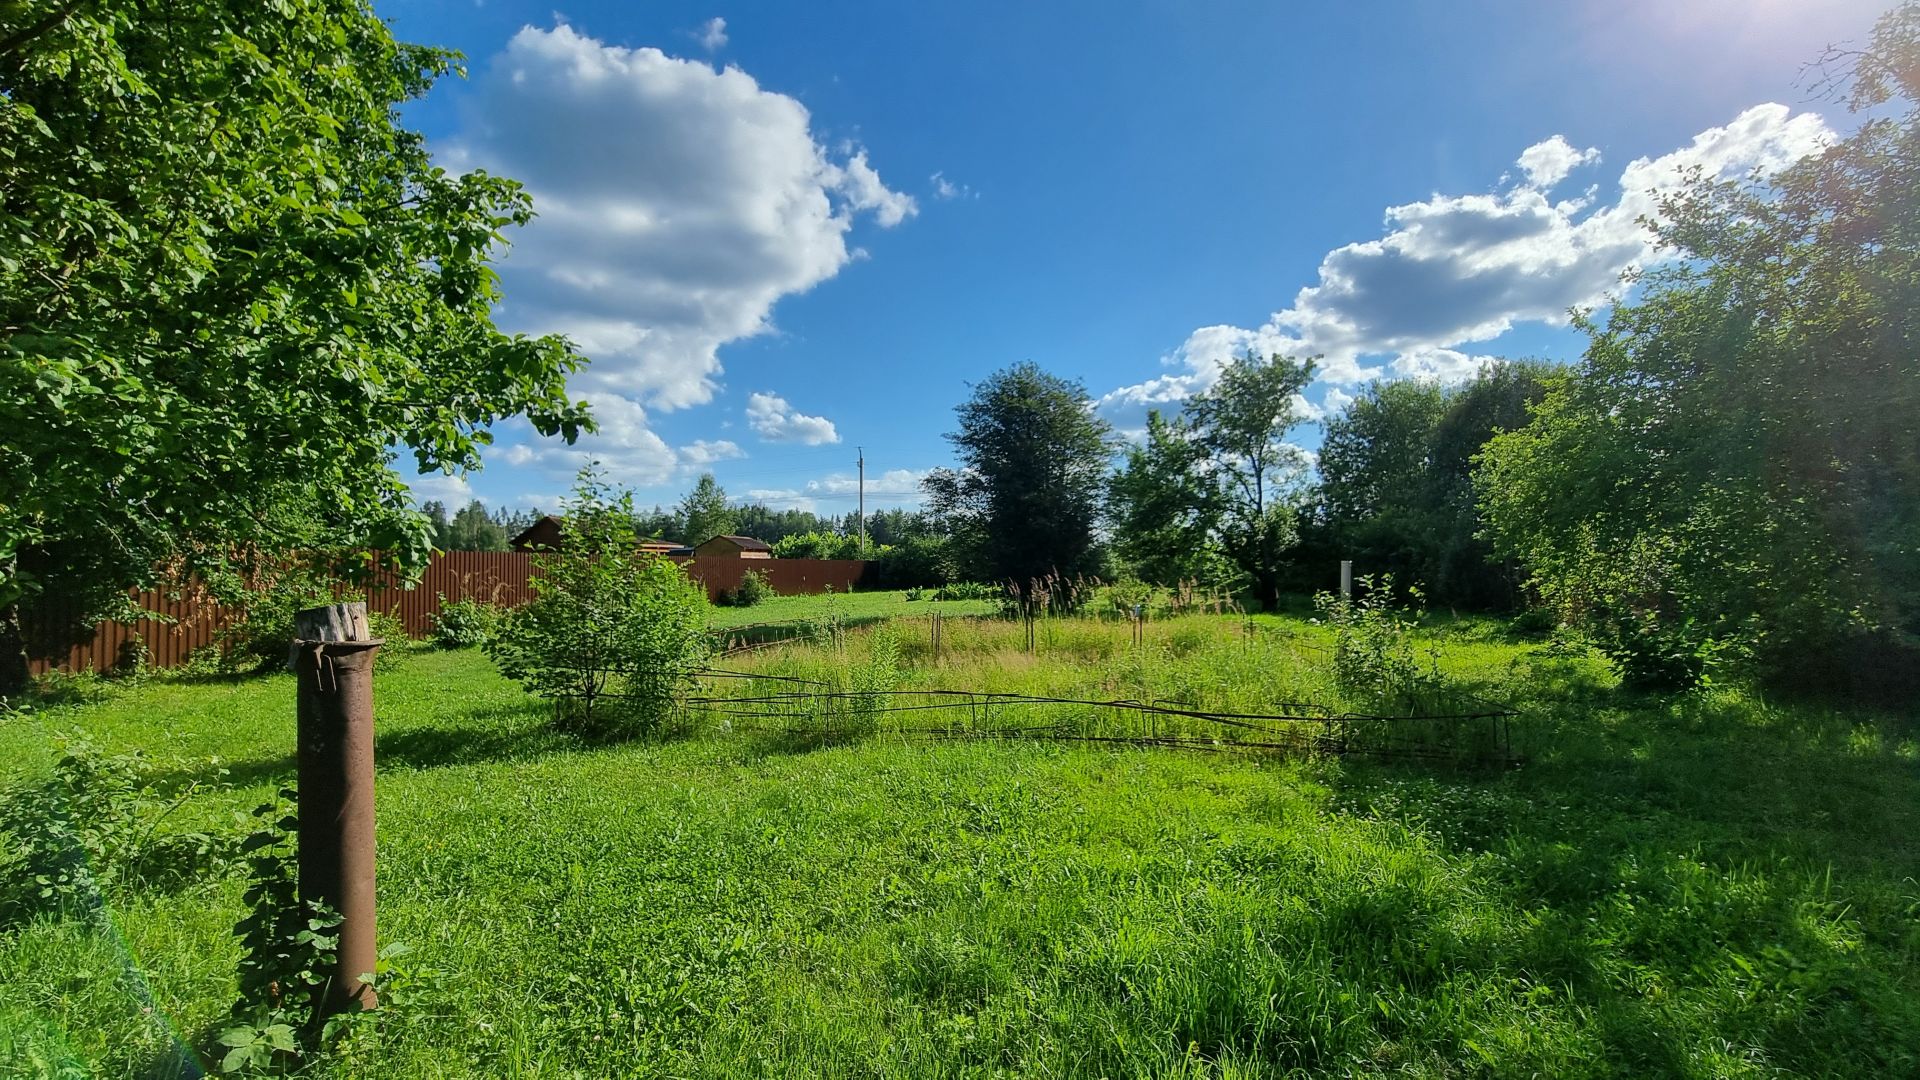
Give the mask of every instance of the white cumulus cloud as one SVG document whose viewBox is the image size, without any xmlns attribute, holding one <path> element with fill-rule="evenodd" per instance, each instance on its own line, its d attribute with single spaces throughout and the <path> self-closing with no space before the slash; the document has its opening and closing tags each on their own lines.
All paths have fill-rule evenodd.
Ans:
<svg viewBox="0 0 1920 1080">
<path fill-rule="evenodd" d="M 529 467 L 556 481 L 568 478 L 590 463 L 597 462 L 615 485 L 642 488 L 665 484 L 722 461 L 746 458 L 746 452 L 733 441 L 700 439 L 676 448 L 652 430 L 646 409 L 628 397 L 605 391 L 591 391 L 583 395 L 593 413 L 599 430 L 582 436 L 575 444 L 567 445 L 555 439 L 539 439 L 520 421 L 507 430 L 526 433 L 524 441 L 513 441 L 490 453 L 490 460 L 518 467 Z"/>
<path fill-rule="evenodd" d="M 1547 140 L 1537 143 L 1523 151 L 1517 160 L 1518 165 L 1526 176 L 1528 185 L 1543 190 L 1551 188 L 1564 179 L 1577 167 L 1600 161 L 1600 152 L 1596 147 L 1578 151 L 1561 135 L 1556 134 Z"/>
<path fill-rule="evenodd" d="M 698 440 L 679 448 L 678 453 L 681 466 L 687 469 L 702 468 L 717 462 L 745 458 L 747 453 L 735 443 L 729 440 Z"/>
<path fill-rule="evenodd" d="M 804 414 L 793 408 L 783 397 L 770 393 L 757 392 L 750 395 L 746 412 L 749 427 L 765 441 L 811 445 L 839 443 L 840 437 L 832 421 L 824 417 Z"/>
<path fill-rule="evenodd" d="M 708 52 L 714 52 L 725 46 L 728 42 L 725 19 L 721 17 L 713 17 L 702 25 L 697 36 L 700 43 Z"/>
<path fill-rule="evenodd" d="M 943 171 L 937 171 L 930 175 L 929 180 L 934 196 L 942 201 L 963 198 L 977 198 L 978 194 L 969 185 L 954 182 L 945 176 Z"/>
<path fill-rule="evenodd" d="M 420 474 L 407 482 L 417 506 L 430 501 L 439 501 L 450 509 L 457 509 L 465 506 L 475 497 L 473 489 L 466 476 L 435 472 Z"/>
<path fill-rule="evenodd" d="M 844 515 L 852 514 L 858 505 L 859 479 L 855 474 L 833 473 L 797 488 L 750 488 L 745 494 L 747 502 L 759 502 L 776 508 Z M 869 512 L 888 507 L 917 505 L 922 499 L 920 485 L 930 470 L 892 469 L 869 476 L 866 481 L 866 505 Z"/>
<path fill-rule="evenodd" d="M 436 151 L 445 164 L 458 168 L 482 167 L 523 181 L 540 216 L 513 235 L 513 248 L 504 260 L 501 322 L 519 331 L 568 333 L 593 361 L 578 381 L 668 410 L 704 403 L 716 392 L 721 345 L 770 331 L 775 303 L 833 277 L 852 257 L 846 237 L 860 216 L 893 226 L 916 212 L 913 198 L 887 188 L 861 148 L 831 153 L 814 137 L 808 110 L 792 97 L 765 89 L 742 70 L 671 57 L 657 49 L 614 47 L 561 24 L 551 29 L 522 28 L 480 74 L 457 134 Z"/>
<path fill-rule="evenodd" d="M 1544 189 L 1591 156 L 1558 136 L 1529 148 L 1520 161 L 1529 181 L 1492 194 L 1442 195 L 1386 209 L 1385 236 L 1340 247 L 1323 257 L 1316 279 L 1257 330 L 1225 325 L 1200 328 L 1163 361 L 1173 372 L 1112 391 L 1100 399 L 1101 410 L 1125 427 L 1128 414 L 1174 403 L 1212 384 L 1228 359 L 1250 347 L 1260 354 L 1322 355 L 1320 379 L 1345 387 L 1386 375 L 1451 380 L 1467 377 L 1489 358 L 1457 348 L 1494 339 L 1520 322 L 1563 323 L 1569 309 L 1597 305 L 1618 285 L 1622 272 L 1663 258 L 1637 218 L 1657 215 L 1659 193 L 1675 190 L 1694 167 L 1710 177 L 1735 178 L 1777 170 L 1824 145 L 1833 135 L 1818 116 L 1767 103 L 1747 110 L 1726 125 L 1705 130 L 1684 147 L 1662 156 L 1636 159 L 1623 168 L 1612 201 L 1596 206 L 1598 195 L 1554 202 Z"/>
</svg>

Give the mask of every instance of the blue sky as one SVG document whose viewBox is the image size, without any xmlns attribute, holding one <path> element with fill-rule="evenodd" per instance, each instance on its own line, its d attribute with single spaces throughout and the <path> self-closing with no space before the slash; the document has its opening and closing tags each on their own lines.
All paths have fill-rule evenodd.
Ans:
<svg viewBox="0 0 1920 1080">
<path fill-rule="evenodd" d="M 1849 126 L 1837 107 L 1811 98 L 1798 73 L 1826 42 L 1865 39 L 1880 0 L 1624 2 L 1283 5 L 1267 3 L 760 5 L 399 0 L 379 5 L 401 38 L 464 51 L 470 75 L 445 81 L 406 114 L 450 169 L 483 167 L 526 181 L 541 217 L 513 236 L 498 319 L 507 329 L 567 332 L 594 361 L 573 385 L 596 406 L 604 432 L 570 448 L 506 423 L 479 474 L 417 482 L 419 496 L 554 508 L 581 461 L 595 457 L 645 501 L 671 502 L 707 469 L 735 496 L 841 514 L 850 510 L 855 447 L 865 447 L 871 506 L 911 504 L 918 475 L 951 460 L 943 435 L 970 382 L 1021 359 L 1082 381 L 1121 430 L 1206 385 L 1224 357 L 1245 347 L 1327 356 L 1303 408 L 1334 409 L 1370 377 L 1461 378 L 1490 355 L 1573 358 L 1580 343 L 1562 324 L 1566 307 L 1601 302 L 1625 267 L 1659 259 L 1632 220 L 1689 164 L 1726 175 L 1781 165 Z"/>
</svg>

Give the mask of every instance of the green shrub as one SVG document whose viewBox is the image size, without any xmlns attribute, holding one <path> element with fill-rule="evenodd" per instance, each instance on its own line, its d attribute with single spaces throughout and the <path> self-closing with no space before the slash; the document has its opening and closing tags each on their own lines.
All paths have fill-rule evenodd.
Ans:
<svg viewBox="0 0 1920 1080">
<path fill-rule="evenodd" d="M 1003 598 L 1004 590 L 998 586 L 975 582 L 955 582 L 941 587 L 932 597 L 937 601 L 974 600 L 997 600 Z"/>
<path fill-rule="evenodd" d="M 368 615 L 368 628 L 371 636 L 386 643 L 375 656 L 375 667 L 377 671 L 391 670 L 414 643 L 407 631 L 403 620 L 397 614 L 369 610 Z"/>
<path fill-rule="evenodd" d="M 336 602 L 333 585 L 318 575 L 303 571 L 286 574 L 270 586 L 248 597 L 238 620 L 223 628 L 216 637 L 222 670 L 226 672 L 245 672 L 271 669 L 285 664 L 295 635 L 294 614 L 299 611 Z"/>
<path fill-rule="evenodd" d="M 853 668 L 849 681 L 852 696 L 848 699 L 850 707 L 842 725 L 836 724 L 835 733 L 853 735 L 870 734 L 877 728 L 879 719 L 890 704 L 889 692 L 898 688 L 902 679 L 900 643 L 896 632 L 890 623 L 875 630 L 868 638 L 869 654 L 867 661 Z"/>
<path fill-rule="evenodd" d="M 110 680 L 90 669 L 72 672 L 54 668 L 34 677 L 27 699 L 32 705 L 42 707 L 89 704 L 103 700 L 112 692 L 113 686 Z"/>
<path fill-rule="evenodd" d="M 879 583 L 886 588 L 903 588 L 910 587 L 937 588 L 948 583 L 952 577 L 950 570 L 951 546 L 946 537 L 916 536 L 907 539 L 898 544 L 879 549 L 874 555 L 878 565 L 876 569 Z"/>
<path fill-rule="evenodd" d="M 1421 657 L 1413 644 L 1414 617 L 1393 607 L 1391 574 L 1376 578 L 1368 575 L 1356 581 L 1358 599 L 1323 592 L 1316 596 L 1316 607 L 1334 635 L 1333 675 L 1337 688 L 1353 705 L 1378 713 L 1408 714 L 1434 711 L 1444 686 L 1434 653 Z"/>
<path fill-rule="evenodd" d="M 472 598 L 449 601 L 441 594 L 439 598 L 439 609 L 433 618 L 433 642 L 440 649 L 461 649 L 481 646 L 496 633 L 502 617 L 501 609 Z"/>
<path fill-rule="evenodd" d="M 157 789 L 147 774 L 147 763 L 139 753 L 106 755 L 78 733 L 59 739 L 62 752 L 48 781 L 0 792 L 0 928 L 40 913 L 90 915 L 101 909 L 101 890 L 134 878 L 155 882 L 183 879 L 223 860 L 232 850 L 229 841 L 199 832 L 160 833 L 157 827 L 197 790 L 171 798 Z"/>
<path fill-rule="evenodd" d="M 783 537 L 772 545 L 774 557 L 784 559 L 862 559 L 874 554 L 871 544 L 864 550 L 859 536 L 817 531 L 812 531 Z"/>
<path fill-rule="evenodd" d="M 1529 639 L 1546 638 L 1560 628 L 1560 621 L 1556 613 L 1546 607 L 1532 607 L 1513 617 L 1508 624 L 1509 632 L 1516 637 Z"/>
<path fill-rule="evenodd" d="M 1151 614 L 1155 608 L 1160 592 L 1157 588 L 1136 578 L 1125 578 L 1112 583 L 1103 590 L 1106 602 L 1098 606 L 1106 613 L 1129 619 L 1136 617 L 1136 613 Z"/>
<path fill-rule="evenodd" d="M 554 702 L 559 723 L 608 735 L 657 731 L 705 658 L 711 643 L 706 631 L 707 606 L 703 592 L 675 563 L 636 552 L 631 492 L 614 496 L 587 471 L 568 506 L 562 550 L 538 556 L 531 585 L 535 599 L 504 616 L 498 633 L 484 647 L 506 675 Z"/>
<path fill-rule="evenodd" d="M 725 605 L 737 607 L 750 607 L 778 594 L 760 571 L 749 570 L 743 576 L 741 581 L 734 589 L 723 592 L 720 597 L 720 602 Z"/>
</svg>

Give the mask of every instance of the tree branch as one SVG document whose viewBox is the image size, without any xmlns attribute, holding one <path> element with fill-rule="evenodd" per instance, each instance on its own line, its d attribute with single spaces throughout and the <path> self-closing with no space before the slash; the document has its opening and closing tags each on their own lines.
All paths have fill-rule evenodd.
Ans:
<svg viewBox="0 0 1920 1080">
<path fill-rule="evenodd" d="M 63 6 L 59 7 L 36 23 L 27 26 L 0 40 L 0 58 L 9 55 L 63 23 L 83 4 L 86 0 L 68 0 Z"/>
</svg>

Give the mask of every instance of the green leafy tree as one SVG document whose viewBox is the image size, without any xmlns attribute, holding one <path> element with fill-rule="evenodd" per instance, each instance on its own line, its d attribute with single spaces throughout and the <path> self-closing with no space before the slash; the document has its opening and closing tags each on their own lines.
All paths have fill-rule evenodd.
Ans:
<svg viewBox="0 0 1920 1080">
<path fill-rule="evenodd" d="M 483 503 L 478 500 L 474 500 L 455 514 L 442 535 L 443 539 L 439 546 L 450 551 L 471 551 L 490 552 L 507 551 L 510 537 L 505 528 L 489 516 Z"/>
<path fill-rule="evenodd" d="M 1146 582 L 1168 585 L 1205 576 L 1213 563 L 1215 537 L 1224 509 L 1219 491 L 1207 473 L 1208 451 L 1182 417 L 1169 421 L 1156 410 L 1150 412 L 1144 441 L 1127 449 L 1123 464 L 1110 481 L 1107 499 L 1116 555 L 1127 569 Z"/>
<path fill-rule="evenodd" d="M 922 588 L 943 586 L 953 581 L 948 538 L 940 535 L 910 535 L 876 552 L 879 580 L 888 588 Z"/>
<path fill-rule="evenodd" d="M 613 492 L 590 471 L 582 475 L 563 518 L 564 541 L 559 551 L 538 555 L 531 584 L 535 599 L 509 612 L 484 647 L 506 675 L 521 682 L 533 693 L 553 699 L 561 723 L 586 729 L 643 732 L 657 729 L 708 653 L 705 593 L 673 562 L 637 552 L 631 492 Z M 611 695 L 619 704 L 610 714 L 604 703 Z"/>
<path fill-rule="evenodd" d="M 1428 601 L 1477 608 L 1511 608 L 1519 602 L 1517 574 L 1511 565 L 1493 557 L 1479 531 L 1472 477 L 1474 457 L 1496 432 L 1525 426 L 1529 403 L 1541 398 L 1550 368 L 1538 362 L 1493 363 L 1462 387 L 1448 388 L 1429 381 L 1406 380 L 1368 385 L 1345 410 L 1328 421 L 1319 459 L 1321 515 L 1338 558 L 1350 558 L 1367 570 L 1421 586 Z"/>
<path fill-rule="evenodd" d="M 863 550 L 858 537 L 829 532 L 807 532 L 784 537 L 772 545 L 775 557 L 783 559 L 858 559 L 868 557 L 872 551 L 872 544 Z"/>
<path fill-rule="evenodd" d="M 1263 361 L 1250 350 L 1229 364 L 1213 387 L 1189 400 L 1186 412 L 1198 442 L 1211 456 L 1209 475 L 1219 494 L 1221 509 L 1220 546 L 1247 577 L 1260 604 L 1271 607 L 1277 603 L 1283 555 L 1296 539 L 1295 506 L 1306 470 L 1302 454 L 1284 438 L 1300 420 L 1295 404 L 1298 394 L 1312 379 L 1316 362 L 1275 355 Z"/>
<path fill-rule="evenodd" d="M 698 545 L 716 536 L 734 533 L 735 526 L 734 512 L 728 505 L 726 493 L 718 484 L 711 473 L 703 473 L 694 486 L 681 501 L 678 511 L 686 544 Z"/>
<path fill-rule="evenodd" d="M 936 533 L 923 514 L 898 508 L 875 511 L 868 516 L 868 535 L 873 544 L 885 546 L 898 545 L 910 539 L 932 537 Z"/>
<path fill-rule="evenodd" d="M 1109 461 L 1109 427 L 1092 412 L 1092 402 L 1081 383 L 1051 375 L 1027 361 L 995 373 L 975 387 L 972 397 L 956 409 L 960 428 L 947 436 L 957 449 L 960 468 L 935 470 L 924 483 L 931 513 L 951 532 L 954 555 L 965 577 L 1010 583 L 1029 602 L 1034 582 L 1051 575 L 1076 576 L 1098 568 L 1095 529 Z"/>
<path fill-rule="evenodd" d="M 814 532 L 832 534 L 839 533 L 837 520 L 831 517 L 822 517 L 811 512 L 797 509 L 776 510 L 758 503 L 748 503 L 733 508 L 733 531 L 760 539 L 771 544 L 789 536 Z"/>
<path fill-rule="evenodd" d="M 453 53 L 398 43 L 365 0 L 184 0 L 159 10 L 125 0 L 57 3 L 0 6 L 0 425 L 9 433 L 0 447 L 0 693 L 18 686 L 26 673 L 21 608 L 52 592 L 93 614 L 110 610 L 127 587 L 197 570 L 218 591 L 237 592 L 246 572 L 296 551 L 385 551 L 409 569 L 425 562 L 430 529 L 390 464 L 391 447 L 405 447 L 421 469 L 473 469 L 490 423 L 523 414 L 540 433 L 573 437 L 588 421 L 563 382 L 579 361 L 563 339 L 504 335 L 490 321 L 499 294 L 489 258 L 504 229 L 529 220 L 530 201 L 513 181 L 476 172 L 457 176 L 433 165 L 420 136 L 398 125 L 398 110 L 454 65 Z"/>
<path fill-rule="evenodd" d="M 1434 484 L 1431 439 L 1448 405 L 1445 389 L 1431 380 L 1409 380 L 1369 383 L 1340 414 L 1328 420 L 1319 460 L 1323 499 L 1329 518 L 1355 532 L 1366 525 L 1398 534 L 1419 533 L 1426 524 L 1395 525 L 1394 516 L 1418 517 L 1428 509 L 1426 495 Z"/>
<path fill-rule="evenodd" d="M 1763 184 L 1696 181 L 1664 203 L 1655 232 L 1686 260 L 1649 277 L 1641 301 L 1616 308 L 1604 325 L 1585 324 L 1592 341 L 1578 370 L 1548 393 L 1528 427 L 1495 438 L 1485 454 L 1480 489 L 1490 531 L 1503 550 L 1523 561 L 1545 600 L 1594 632 L 1630 675 L 1645 682 L 1687 683 L 1713 671 L 1716 661 L 1753 661 L 1759 672 L 1807 686 L 1821 678 L 1913 680 L 1920 627 L 1920 358 L 1920 98 L 1920 4 L 1907 3 L 1880 20 L 1869 48 L 1852 58 L 1851 107 L 1874 111 L 1853 135 Z"/>
<path fill-rule="evenodd" d="M 636 512 L 633 525 L 637 536 L 643 539 L 661 539 L 684 542 L 680 520 L 676 512 L 656 505 L 649 510 Z"/>
<path fill-rule="evenodd" d="M 448 514 L 444 502 L 437 500 L 430 500 L 421 506 L 421 511 L 427 520 L 432 547 L 442 549 L 447 549 Z"/>
</svg>

